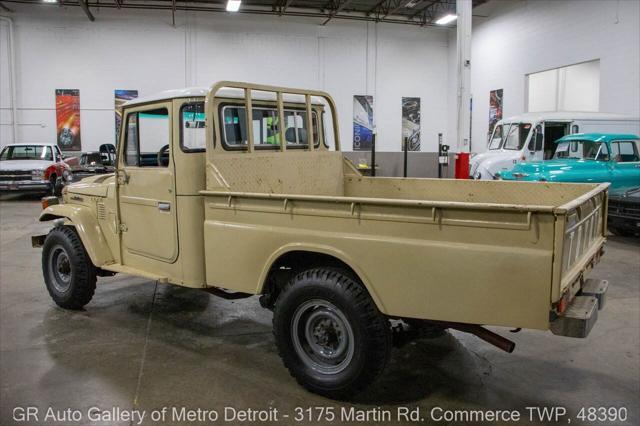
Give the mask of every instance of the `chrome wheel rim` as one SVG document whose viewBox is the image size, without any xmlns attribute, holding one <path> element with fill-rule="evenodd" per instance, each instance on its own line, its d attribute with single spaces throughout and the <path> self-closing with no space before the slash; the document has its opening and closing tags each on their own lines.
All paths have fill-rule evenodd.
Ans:
<svg viewBox="0 0 640 426">
<path fill-rule="evenodd" d="M 49 264 L 49 270 L 53 285 L 58 292 L 65 293 L 70 287 L 73 273 L 69 256 L 65 249 L 61 246 L 57 245 L 52 249 Z"/>
<path fill-rule="evenodd" d="M 294 313 L 292 320 L 292 339 L 296 353 L 307 367 L 324 374 L 338 374 L 346 368 L 353 358 L 355 345 L 353 331 L 349 322 L 344 314 L 333 304 L 325 300 L 314 299 L 306 302 L 299 306 Z"/>
</svg>

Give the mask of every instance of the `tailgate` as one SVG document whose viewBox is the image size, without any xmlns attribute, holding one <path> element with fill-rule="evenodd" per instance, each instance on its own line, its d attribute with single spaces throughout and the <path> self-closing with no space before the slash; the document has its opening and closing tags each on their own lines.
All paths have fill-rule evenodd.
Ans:
<svg viewBox="0 0 640 426">
<path fill-rule="evenodd" d="M 561 207 L 561 214 L 557 215 L 554 269 L 554 280 L 552 302 L 557 301 L 563 293 L 571 287 L 573 295 L 579 290 L 582 276 L 585 271 L 595 265 L 599 259 L 605 241 L 606 227 L 607 192 L 608 184 L 602 184 L 583 196 Z"/>
</svg>

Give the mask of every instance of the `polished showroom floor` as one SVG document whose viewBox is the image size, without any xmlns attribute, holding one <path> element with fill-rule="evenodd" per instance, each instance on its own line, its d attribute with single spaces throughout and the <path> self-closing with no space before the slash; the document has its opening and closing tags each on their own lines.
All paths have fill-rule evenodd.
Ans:
<svg viewBox="0 0 640 426">
<path fill-rule="evenodd" d="M 50 299 L 43 284 L 40 260 L 41 249 L 31 249 L 30 236 L 49 227 L 36 221 L 40 208 L 36 199 L 0 200 L 0 353 L 1 380 L 0 425 L 14 424 L 15 407 L 38 406 L 42 417 L 46 408 L 84 410 L 90 407 L 149 410 L 172 406 L 206 410 L 243 409 L 277 409 L 291 417 L 281 418 L 279 424 L 292 424 L 295 407 L 354 407 L 363 409 L 408 407 L 456 409 L 523 409 L 528 406 L 563 406 L 573 413 L 586 406 L 623 406 L 629 408 L 629 424 L 640 424 L 640 242 L 611 236 L 605 256 L 591 275 L 611 280 L 608 304 L 588 339 L 560 338 L 548 332 L 526 330 L 516 334 L 504 329 L 497 330 L 517 343 L 516 351 L 509 355 L 471 336 L 455 332 L 419 341 L 393 351 L 391 366 L 371 390 L 347 403 L 332 401 L 306 392 L 291 378 L 278 357 L 271 332 L 271 313 L 260 308 L 256 297 L 232 302 L 199 291 L 164 285 L 126 275 L 100 279 L 93 301 L 82 312 L 60 310 Z M 105 424 L 137 424 L 123 419 Z"/>
</svg>

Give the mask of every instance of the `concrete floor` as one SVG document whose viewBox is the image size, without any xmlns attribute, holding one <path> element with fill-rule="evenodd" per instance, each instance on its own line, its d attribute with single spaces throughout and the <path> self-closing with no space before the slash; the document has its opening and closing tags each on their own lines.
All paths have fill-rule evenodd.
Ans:
<svg viewBox="0 0 640 426">
<path fill-rule="evenodd" d="M 395 414 L 398 407 L 420 408 L 420 418 L 429 419 L 432 408 L 489 410 L 518 409 L 527 420 L 526 406 L 565 406 L 572 416 L 571 424 L 586 424 L 575 417 L 581 407 L 597 406 L 625 407 L 629 410 L 627 424 L 640 425 L 640 243 L 636 240 L 610 237 L 605 256 L 591 276 L 610 279 L 609 302 L 587 340 L 556 337 L 549 332 L 525 331 L 515 334 L 498 330 L 518 343 L 514 354 L 506 354 L 472 336 L 452 332 L 438 338 L 419 341 L 394 351 L 390 367 L 373 388 L 350 403 L 332 401 L 306 392 L 291 378 L 278 357 L 271 332 L 271 313 L 260 308 L 256 298 L 228 302 L 200 291 L 156 284 L 143 279 L 121 276 L 100 279 L 94 298 L 84 311 L 72 312 L 57 308 L 46 293 L 42 278 L 39 249 L 31 249 L 29 236 L 49 227 L 35 221 L 40 208 L 35 199 L 0 201 L 0 356 L 1 378 L 0 425 L 14 424 L 14 407 L 38 406 L 40 424 L 71 424 L 69 420 L 60 422 L 44 421 L 47 408 L 81 410 L 83 419 L 73 424 L 88 424 L 86 409 L 91 407 L 148 410 L 143 424 L 151 424 L 150 411 L 168 406 L 219 411 L 222 421 L 225 407 L 263 409 L 278 408 L 280 415 L 278 424 L 294 424 L 295 408 L 324 407 L 369 409 L 381 407 Z M 126 419 L 92 424 L 137 424 Z"/>
</svg>

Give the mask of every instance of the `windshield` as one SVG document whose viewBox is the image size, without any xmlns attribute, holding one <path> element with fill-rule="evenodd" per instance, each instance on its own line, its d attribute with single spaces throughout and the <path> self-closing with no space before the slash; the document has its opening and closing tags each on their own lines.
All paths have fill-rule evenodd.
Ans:
<svg viewBox="0 0 640 426">
<path fill-rule="evenodd" d="M 580 159 L 591 160 L 608 161 L 609 155 L 607 145 L 601 142 L 585 141 L 577 140 L 579 141 L 567 141 L 558 143 L 556 149 L 553 159 Z"/>
<path fill-rule="evenodd" d="M 503 148 L 509 150 L 521 150 L 523 147 L 531 130 L 532 126 L 530 123 L 512 123 L 506 133 L 504 140 Z"/>
<path fill-rule="evenodd" d="M 53 155 L 50 146 L 30 145 L 20 145 L 18 146 L 9 146 L 4 148 L 0 154 L 0 160 L 38 160 L 53 161 Z"/>
<path fill-rule="evenodd" d="M 489 142 L 488 149 L 491 150 L 495 150 L 500 149 L 500 148 L 502 144 L 503 132 L 503 125 L 501 124 L 496 126 L 495 126 L 494 130 Z M 505 126 L 509 126 L 507 123 Z"/>
</svg>

